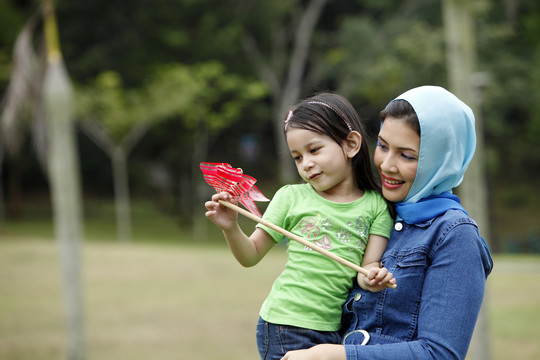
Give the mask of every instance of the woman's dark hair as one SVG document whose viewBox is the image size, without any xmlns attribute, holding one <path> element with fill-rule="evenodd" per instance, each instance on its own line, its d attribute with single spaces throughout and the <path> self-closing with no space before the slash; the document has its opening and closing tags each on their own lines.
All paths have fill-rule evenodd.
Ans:
<svg viewBox="0 0 540 360">
<path fill-rule="evenodd" d="M 405 100 L 399 99 L 390 102 L 380 113 L 380 123 L 384 122 L 385 118 L 388 116 L 398 119 L 402 120 L 415 131 L 420 137 L 421 131 L 419 121 L 416 113 L 414 109 L 410 103 Z"/>
<path fill-rule="evenodd" d="M 369 149 L 367 141 L 367 134 L 358 114 L 350 102 L 340 95 L 324 92 L 304 100 L 290 110 L 286 118 L 284 129 L 285 135 L 290 128 L 298 128 L 313 131 L 331 137 L 337 144 L 342 145 L 351 131 L 357 131 L 362 138 L 360 151 L 352 158 L 352 164 L 355 180 L 359 188 L 363 190 L 380 190 L 380 186 L 375 179 L 371 166 Z"/>
</svg>

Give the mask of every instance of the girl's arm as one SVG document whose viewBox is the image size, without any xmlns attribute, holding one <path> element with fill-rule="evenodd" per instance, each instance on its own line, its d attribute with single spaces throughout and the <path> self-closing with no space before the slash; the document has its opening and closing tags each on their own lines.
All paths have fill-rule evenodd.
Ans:
<svg viewBox="0 0 540 360">
<path fill-rule="evenodd" d="M 221 228 L 229 247 L 234 256 L 242 266 L 249 267 L 256 265 L 276 243 L 274 241 L 266 231 L 257 228 L 249 238 L 240 228 L 237 221 L 237 213 L 233 210 L 221 205 L 218 201 L 222 200 L 234 202 L 232 196 L 225 192 L 213 195 L 212 201 L 205 202 L 205 206 L 208 211 L 204 215 Z"/>
<path fill-rule="evenodd" d="M 247 237 L 239 227 L 237 223 L 235 228 L 228 230 L 222 230 L 231 251 L 240 264 L 245 267 L 250 267 L 256 265 L 268 252 L 275 244 L 275 242 L 266 231 L 265 231 L 257 227 L 250 237 Z"/>
<path fill-rule="evenodd" d="M 374 292 L 380 291 L 386 288 L 388 283 L 395 285 L 396 281 L 393 277 L 392 273 L 389 273 L 386 268 L 382 267 L 381 262 L 380 262 L 388 242 L 388 238 L 378 235 L 370 235 L 369 237 L 367 246 L 363 257 L 361 266 L 368 271 L 368 276 L 358 273 L 357 279 L 358 283 L 364 290 L 368 290 Z"/>
</svg>

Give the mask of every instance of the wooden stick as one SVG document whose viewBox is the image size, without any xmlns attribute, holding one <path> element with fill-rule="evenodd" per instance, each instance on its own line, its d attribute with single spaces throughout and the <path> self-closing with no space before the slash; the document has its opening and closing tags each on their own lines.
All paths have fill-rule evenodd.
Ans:
<svg viewBox="0 0 540 360">
<path fill-rule="evenodd" d="M 367 276 L 368 272 L 367 270 L 320 247 L 288 231 L 253 214 L 246 210 L 227 201 L 219 200 L 219 203 L 243 215 L 276 231 L 282 234 L 288 238 L 296 241 L 304 245 L 309 248 L 318 252 L 350 268 L 366 276 Z M 396 284 L 388 284 L 387 286 L 393 289 L 396 289 Z"/>
</svg>

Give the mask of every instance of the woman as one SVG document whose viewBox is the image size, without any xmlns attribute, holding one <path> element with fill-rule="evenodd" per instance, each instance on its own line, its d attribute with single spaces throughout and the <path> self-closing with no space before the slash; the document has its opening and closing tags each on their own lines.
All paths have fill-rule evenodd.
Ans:
<svg viewBox="0 0 540 360">
<path fill-rule="evenodd" d="M 486 244 L 481 237 L 474 221 L 470 218 L 451 191 L 461 183 L 466 169 L 473 156 L 476 144 L 473 113 L 469 107 L 452 94 L 441 87 L 423 86 L 406 92 L 388 104 L 381 114 L 381 125 L 374 161 L 381 178 L 383 196 L 396 205 L 397 216 L 382 263 L 397 280 L 397 290 L 387 290 L 376 293 L 363 290 L 357 286 L 352 290 L 344 308 L 342 325 L 343 333 L 343 345 L 322 344 L 309 349 L 288 353 L 283 359 L 293 360 L 306 359 L 401 359 L 465 359 L 484 294 L 485 282 L 492 268 L 492 260 Z"/>
</svg>

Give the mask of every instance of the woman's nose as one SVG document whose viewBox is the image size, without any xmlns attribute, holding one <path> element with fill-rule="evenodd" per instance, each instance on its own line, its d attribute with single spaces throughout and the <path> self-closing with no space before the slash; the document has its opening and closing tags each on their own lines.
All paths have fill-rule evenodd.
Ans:
<svg viewBox="0 0 540 360">
<path fill-rule="evenodd" d="M 381 170 L 388 172 L 396 172 L 397 170 L 396 164 L 394 158 L 390 154 L 386 154 L 383 158 L 381 163 L 380 166 Z"/>
</svg>

